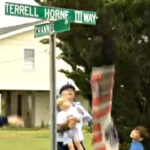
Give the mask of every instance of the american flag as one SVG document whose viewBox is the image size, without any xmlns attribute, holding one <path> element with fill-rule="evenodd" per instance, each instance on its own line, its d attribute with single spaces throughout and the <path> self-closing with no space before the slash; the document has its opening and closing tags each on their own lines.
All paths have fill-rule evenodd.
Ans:
<svg viewBox="0 0 150 150">
<path fill-rule="evenodd" d="M 111 66 L 108 66 L 93 68 L 91 76 L 92 99 L 93 122 L 93 144 L 94 150 L 118 150 L 119 148 L 119 144 L 118 139 L 117 132 L 114 126 L 113 121 L 111 116 L 112 104 L 113 90 L 114 82 L 115 66 L 113 65 L 109 65 Z"/>
</svg>

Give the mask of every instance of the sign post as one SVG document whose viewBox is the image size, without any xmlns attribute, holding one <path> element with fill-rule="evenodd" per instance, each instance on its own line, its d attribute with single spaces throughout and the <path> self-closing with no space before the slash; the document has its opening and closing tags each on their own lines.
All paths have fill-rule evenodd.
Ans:
<svg viewBox="0 0 150 150">
<path fill-rule="evenodd" d="M 49 150 L 57 150 L 57 142 L 56 138 L 57 134 L 56 136 L 57 131 L 56 120 L 56 72 L 55 67 L 56 69 L 55 56 L 56 40 L 56 34 L 54 33 L 55 34 L 50 34 L 49 40 L 50 42 L 49 41 L 50 49 L 49 53 L 50 59 L 50 87 L 50 114 L 51 118 L 50 116 L 50 133 L 51 149 Z"/>
<path fill-rule="evenodd" d="M 56 34 L 48 34 L 50 35 L 49 39 L 50 51 L 49 50 L 50 56 L 49 54 L 50 58 L 50 83 L 51 87 L 50 94 L 50 105 L 51 111 L 50 109 L 51 116 L 50 120 L 51 120 L 50 132 L 51 138 L 50 137 L 51 145 L 51 149 L 49 150 L 57 150 L 57 139 L 56 135 L 57 131 L 56 114 L 56 69 L 55 71 L 56 67 L 55 55 L 56 43 Z M 52 2 L 54 1 L 56 0 L 52 0 Z M 50 23 L 50 18 L 49 21 Z M 51 4 L 50 2 L 49 4 Z"/>
</svg>

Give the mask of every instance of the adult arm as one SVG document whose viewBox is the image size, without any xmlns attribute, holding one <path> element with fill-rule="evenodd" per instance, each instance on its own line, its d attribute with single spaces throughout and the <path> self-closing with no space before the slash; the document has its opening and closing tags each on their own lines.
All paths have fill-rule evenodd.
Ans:
<svg viewBox="0 0 150 150">
<path fill-rule="evenodd" d="M 92 116 L 88 113 L 90 112 L 86 111 L 86 109 L 82 106 L 80 102 L 75 102 L 75 106 L 79 114 L 81 115 L 83 122 L 92 122 Z"/>
<path fill-rule="evenodd" d="M 7 125 L 8 124 L 18 127 L 24 127 L 24 122 L 22 118 L 17 116 L 18 115 L 13 115 L 15 116 L 7 116 L 9 117 L 0 116 L 0 126 Z"/>
<path fill-rule="evenodd" d="M 14 116 L 9 116 L 8 119 L 8 124 L 12 125 L 16 127 L 24 127 L 24 120 L 20 117 L 16 115 L 12 115 Z"/>
<path fill-rule="evenodd" d="M 57 113 L 57 132 L 63 132 L 67 130 L 68 130 L 68 125 L 67 121 L 64 117 L 63 111 L 62 113 L 61 111 Z"/>
<path fill-rule="evenodd" d="M 67 119 L 67 120 L 63 122 L 57 122 L 57 132 L 63 132 L 69 130 L 70 128 L 74 128 L 72 127 L 70 127 L 70 123 L 73 122 L 75 122 L 72 124 L 75 124 L 71 126 L 75 126 L 76 121 L 77 123 L 77 118 L 73 116 L 72 116 L 68 118 Z M 57 119 L 58 119 L 58 118 L 57 117 Z"/>
<path fill-rule="evenodd" d="M 57 132 L 63 132 L 69 130 L 68 124 L 65 122 L 64 123 L 58 124 L 57 125 Z"/>
</svg>

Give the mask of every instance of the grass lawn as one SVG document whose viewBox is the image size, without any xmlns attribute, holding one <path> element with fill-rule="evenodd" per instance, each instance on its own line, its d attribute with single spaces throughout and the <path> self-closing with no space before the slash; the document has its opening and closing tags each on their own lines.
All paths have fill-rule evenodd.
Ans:
<svg viewBox="0 0 150 150">
<path fill-rule="evenodd" d="M 0 128 L 0 150 L 50 150 L 50 144 L 49 133 L 49 129 L 18 129 L 4 128 Z M 85 139 L 84 143 L 87 149 L 87 150 L 91 150 L 93 149 L 91 143 L 91 134 L 86 130 L 84 130 Z"/>
</svg>

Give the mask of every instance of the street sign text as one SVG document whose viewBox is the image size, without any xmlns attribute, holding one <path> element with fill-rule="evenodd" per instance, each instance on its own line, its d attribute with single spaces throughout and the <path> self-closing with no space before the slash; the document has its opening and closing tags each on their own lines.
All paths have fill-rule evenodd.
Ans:
<svg viewBox="0 0 150 150">
<path fill-rule="evenodd" d="M 70 24 L 68 20 L 68 19 L 64 20 L 60 20 L 50 23 L 40 24 L 35 26 L 34 31 L 34 36 L 37 37 L 41 37 L 43 36 L 52 34 L 57 33 L 61 33 L 63 32 L 70 31 Z"/>
<path fill-rule="evenodd" d="M 71 22 L 76 23 L 87 24 L 91 25 L 95 25 L 96 23 L 97 16 L 96 12 L 92 11 L 85 11 L 70 9 L 61 8 L 53 7 L 34 6 L 30 5 L 20 4 L 6 2 L 5 5 L 5 14 L 15 16 L 28 17 L 44 19 L 50 18 L 48 19 L 53 20 L 58 20 L 67 19 L 69 18 Z"/>
</svg>

